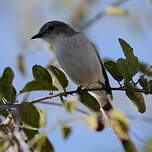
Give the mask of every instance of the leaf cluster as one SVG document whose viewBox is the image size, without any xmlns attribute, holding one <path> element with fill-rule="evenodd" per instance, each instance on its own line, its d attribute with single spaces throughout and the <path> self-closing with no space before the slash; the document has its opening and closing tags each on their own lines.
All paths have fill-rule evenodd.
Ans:
<svg viewBox="0 0 152 152">
<path fill-rule="evenodd" d="M 149 81 L 145 78 L 146 74 L 139 76 L 138 76 L 140 71 L 141 71 L 141 64 L 138 60 L 138 58 L 134 55 L 133 48 L 125 41 L 121 39 L 119 39 L 119 42 L 124 54 L 125 58 L 120 58 L 115 61 L 110 60 L 105 62 L 105 64 L 104 64 L 107 70 L 112 76 L 120 85 L 121 88 L 125 88 L 127 97 L 129 98 L 138 109 L 138 111 L 142 113 L 146 111 L 146 107 L 145 103 L 144 98 L 141 92 L 136 92 L 132 89 L 135 89 L 139 87 L 144 90 L 143 92 L 148 94 L 151 93 L 152 93 L 152 84 L 151 80 Z M 137 81 L 138 82 L 134 82 L 134 78 L 136 75 L 139 77 Z M 146 72 L 149 73 L 149 71 Z M 143 63 L 142 66 L 143 68 Z"/>
<path fill-rule="evenodd" d="M 143 74 L 139 76 L 139 72 L 144 69 L 143 63 L 141 69 L 141 64 L 138 59 L 134 54 L 133 49 L 128 43 L 121 39 L 119 39 L 119 42 L 124 54 L 124 58 L 120 58 L 115 61 L 110 60 L 106 61 L 104 65 L 107 70 L 112 76 L 119 84 L 121 89 L 123 88 L 127 96 L 138 109 L 139 112 L 143 113 L 146 109 L 144 98 L 141 92 L 135 92 L 134 88 L 135 89 L 139 88 L 146 94 L 152 93 L 152 80 L 149 80 L 147 76 L 151 76 L 149 71 L 147 71 Z M 39 65 L 34 65 L 32 69 L 33 76 L 33 80 L 26 83 L 20 93 L 21 94 L 28 92 L 37 91 L 50 91 L 53 96 L 53 91 L 60 92 L 62 88 L 63 93 L 59 93 L 56 97 L 59 96 L 61 103 L 65 109 L 69 114 L 73 113 L 76 109 L 76 101 L 72 99 L 68 99 L 67 96 L 72 95 L 66 90 L 69 84 L 69 82 L 64 72 L 55 66 L 51 65 L 47 69 Z M 49 152 L 53 152 L 55 151 L 51 142 L 46 133 L 40 132 L 41 128 L 46 128 L 46 114 L 44 110 L 40 109 L 33 104 L 36 102 L 20 101 L 19 107 L 16 109 L 19 110 L 19 120 L 21 121 L 20 130 L 25 134 L 26 143 L 34 142 L 30 147 L 31 151 Z M 113 127 L 118 136 L 123 143 L 124 149 L 127 151 L 136 151 L 134 146 L 128 135 L 128 121 L 126 117 L 123 113 L 114 110 L 110 114 L 110 120 L 105 122 L 99 119 L 100 106 L 97 100 L 87 91 L 79 90 L 73 92 L 78 94 L 80 102 L 86 106 L 94 115 L 88 115 L 82 118 L 90 128 L 94 130 L 99 131 L 103 130 L 104 126 L 108 124 Z M 13 85 L 14 74 L 11 68 L 7 67 L 0 78 L 0 104 L 13 104 L 17 101 L 16 96 L 16 90 Z M 58 125 L 62 133 L 63 138 L 66 139 L 68 138 L 72 131 L 71 127 L 61 121 Z M 8 140 L 4 142 L 0 142 L 1 144 L 0 149 L 5 149 L 1 151 L 3 151 L 9 147 Z M 7 117 L 9 110 L 0 110 L 0 116 Z M 140 78 L 134 83 L 134 77 L 137 75 Z M 53 82 L 54 78 L 57 80 L 60 87 Z"/>
</svg>

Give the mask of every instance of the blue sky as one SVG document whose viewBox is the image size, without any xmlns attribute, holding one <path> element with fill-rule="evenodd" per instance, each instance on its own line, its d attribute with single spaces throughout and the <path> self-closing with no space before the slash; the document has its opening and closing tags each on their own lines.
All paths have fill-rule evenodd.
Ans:
<svg viewBox="0 0 152 152">
<path fill-rule="evenodd" d="M 122 38 L 126 40 L 134 49 L 134 53 L 139 59 L 148 63 L 152 65 L 152 36 L 151 38 L 152 30 L 152 5 L 145 0 L 139 2 L 138 0 L 135 0 L 127 3 L 123 7 L 128 9 L 132 14 L 128 17 L 121 17 L 107 16 L 97 22 L 89 28 L 87 29 L 85 34 L 96 44 L 100 51 L 100 56 L 109 58 L 116 59 L 123 56 L 120 46 L 118 42 L 118 38 Z M 45 65 L 49 60 L 49 53 L 40 49 L 35 50 L 31 49 L 23 51 L 19 44 L 18 40 L 23 36 L 21 35 L 17 35 L 17 24 L 19 24 L 18 19 L 19 15 L 14 3 L 7 1 L 0 2 L 1 15 L 0 18 L 1 22 L 0 27 L 0 50 L 1 54 L 0 59 L 0 75 L 6 66 L 11 66 L 15 73 L 15 77 L 14 84 L 18 90 L 22 89 L 22 88 L 27 81 L 32 79 L 31 74 L 31 69 L 34 64 L 38 64 Z M 67 141 L 63 140 L 59 129 L 49 133 L 49 137 L 53 144 L 57 152 L 66 152 L 70 151 L 91 152 L 93 151 L 98 152 L 104 151 L 113 152 L 123 152 L 122 148 L 119 142 L 110 128 L 106 128 L 103 132 L 96 132 L 92 131 L 82 122 L 76 122 L 69 125 L 73 126 L 73 133 Z M 145 96 L 145 100 L 147 105 L 147 111 L 143 114 L 139 114 L 136 109 L 125 95 L 121 92 L 113 92 L 114 96 L 113 106 L 130 115 L 133 115 L 139 118 L 145 116 L 150 118 L 152 114 L 151 109 L 152 105 L 151 100 L 151 96 Z M 30 38 L 39 29 L 40 25 L 44 24 L 45 20 L 60 19 L 67 20 L 68 10 L 66 15 L 62 15 L 64 10 L 64 9 L 59 10 L 53 9 L 50 12 L 44 11 L 46 6 L 43 5 L 43 13 L 47 15 L 38 22 L 34 29 L 33 33 L 31 33 L 26 37 L 27 43 L 32 43 L 35 45 L 44 45 L 43 42 L 31 42 Z M 152 138 L 152 134 L 151 129 L 152 125 L 141 121 L 130 121 L 130 129 L 142 138 L 145 139 Z M 65 119 L 69 117 L 63 109 L 56 107 L 51 107 L 39 105 L 40 107 L 45 109 L 47 113 L 48 126 L 50 126 L 54 123 L 56 118 Z M 23 78 L 17 69 L 17 57 L 20 53 L 24 54 L 26 66 L 27 76 Z M 96 2 L 91 8 L 89 13 L 89 17 L 91 18 L 107 5 L 111 1 L 109 1 L 102 5 L 102 2 Z M 144 144 L 143 142 L 130 133 L 131 137 L 141 151 Z M 44 95 L 47 93 L 35 94 L 35 93 L 30 97 L 34 99 L 38 96 Z M 115 82 L 110 75 L 110 81 L 112 86 L 117 86 L 116 82 Z M 80 114 L 76 112 L 73 116 L 79 116 Z M 26 32 L 24 36 L 25 38 Z"/>
</svg>

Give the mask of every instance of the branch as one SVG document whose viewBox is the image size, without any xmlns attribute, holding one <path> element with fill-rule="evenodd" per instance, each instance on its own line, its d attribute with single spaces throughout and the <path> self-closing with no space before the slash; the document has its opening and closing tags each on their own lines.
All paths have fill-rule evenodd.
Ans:
<svg viewBox="0 0 152 152">
<path fill-rule="evenodd" d="M 50 95 L 39 98 L 29 101 L 32 105 L 33 104 L 39 102 L 43 100 L 50 99 L 57 97 L 71 95 L 75 93 L 84 92 L 95 91 L 99 91 L 106 90 L 106 88 L 104 87 L 100 88 L 89 88 L 89 89 L 87 88 L 79 90 L 78 89 L 70 91 L 63 92 L 52 95 Z M 147 93 L 147 91 L 143 89 L 133 88 L 126 88 L 128 89 L 124 88 L 118 88 L 112 87 L 114 88 L 110 88 L 111 90 L 116 91 L 125 91 L 130 90 L 135 92 L 139 92 L 147 94 L 152 94 L 152 92 Z M 14 108 L 18 108 L 20 104 L 2 104 L 4 105 L 0 105 L 0 110 L 5 110 Z"/>
<path fill-rule="evenodd" d="M 149 124 L 152 124 L 152 119 L 147 117 L 141 116 L 143 117 L 138 117 L 128 114 L 126 114 L 128 118 L 128 119 L 138 121 L 142 121 Z M 60 103 L 49 102 L 45 102 L 41 101 L 37 103 L 39 103 L 42 104 L 55 106 L 63 108 L 61 107 L 64 107 L 64 105 Z M 77 112 L 87 115 L 89 115 L 89 112 L 87 112 L 81 109 L 76 107 L 75 110 Z"/>
<path fill-rule="evenodd" d="M 64 105 L 60 103 L 48 102 L 44 102 L 40 101 L 39 103 L 43 104 L 56 106 L 60 107 L 64 107 Z M 75 110 L 75 111 L 79 112 L 83 114 L 89 115 L 89 113 L 83 110 L 76 107 Z"/>
<path fill-rule="evenodd" d="M 36 99 L 35 99 L 31 101 L 28 101 L 33 104 L 39 102 L 43 100 L 50 99 L 57 97 L 70 95 L 75 93 L 82 92 L 97 91 L 106 90 L 106 88 L 90 88 L 88 89 L 82 89 L 78 91 L 77 89 L 72 91 L 68 91 L 59 93 L 58 94 L 50 95 Z M 129 90 L 137 92 L 146 93 L 147 93 L 147 91 L 143 89 L 133 88 L 126 88 L 128 89 L 124 88 L 111 88 L 111 90 L 116 91 L 125 91 Z M 149 94 L 152 94 L 152 92 L 149 92 Z"/>
<path fill-rule="evenodd" d="M 28 145 L 25 143 L 23 138 L 21 138 L 21 134 L 20 129 L 17 122 L 18 120 L 14 117 L 16 117 L 15 114 L 17 113 L 13 112 L 14 113 L 10 112 L 9 112 L 9 114 L 6 119 L 2 122 L 0 124 L 0 137 L 4 137 L 2 139 L 2 141 L 8 141 L 10 145 L 9 148 L 10 151 L 21 152 L 29 151 Z"/>
<path fill-rule="evenodd" d="M 107 15 L 106 13 L 106 9 L 104 10 L 98 14 L 92 19 L 86 23 L 86 24 L 81 27 L 81 30 L 83 30 L 87 28 L 96 22 L 100 19 Z M 112 5 L 116 6 L 119 6 L 123 4 L 128 1 L 130 0 L 117 0 L 117 1 L 112 3 L 110 6 L 114 6 Z M 108 7 L 109 7 L 109 6 L 108 5 Z"/>
<path fill-rule="evenodd" d="M 75 118 L 70 118 L 62 121 L 58 121 L 55 123 L 54 124 L 54 125 L 48 128 L 43 130 L 40 132 L 35 136 L 28 142 L 29 147 L 31 147 L 38 141 L 39 137 L 45 133 L 46 135 L 53 131 L 59 127 L 60 127 L 67 124 L 67 123 L 74 122 L 79 121 L 77 120 L 82 120 L 82 118 L 80 117 L 73 117 Z"/>
</svg>

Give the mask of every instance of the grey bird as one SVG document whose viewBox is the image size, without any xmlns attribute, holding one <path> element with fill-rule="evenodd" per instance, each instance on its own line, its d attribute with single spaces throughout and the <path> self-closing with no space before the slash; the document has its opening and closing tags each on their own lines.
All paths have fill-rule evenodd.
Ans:
<svg viewBox="0 0 152 152">
<path fill-rule="evenodd" d="M 74 83 L 78 86 L 82 86 L 83 88 L 87 87 L 88 88 L 100 88 L 105 85 L 106 90 L 90 92 L 98 101 L 101 107 L 101 111 L 108 111 L 112 109 L 112 106 L 110 101 L 112 100 L 112 93 L 108 78 L 103 64 L 101 60 L 98 52 L 94 44 L 83 34 L 74 30 L 74 29 L 67 24 L 63 22 L 59 21 L 50 21 L 42 26 L 39 31 L 36 35 L 31 38 L 33 39 L 40 38 L 44 40 L 53 46 L 55 50 L 55 55 L 60 65 Z"/>
</svg>

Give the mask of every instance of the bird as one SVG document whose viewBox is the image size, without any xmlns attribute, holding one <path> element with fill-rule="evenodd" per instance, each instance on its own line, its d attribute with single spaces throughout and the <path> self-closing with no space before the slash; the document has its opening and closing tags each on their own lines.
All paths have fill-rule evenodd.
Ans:
<svg viewBox="0 0 152 152">
<path fill-rule="evenodd" d="M 94 96 L 97 100 L 101 108 L 99 109 L 103 112 L 107 112 L 113 109 L 111 102 L 113 98 L 112 96 L 112 92 L 107 74 L 106 70 L 105 70 L 103 62 L 100 57 L 99 53 L 96 47 L 92 41 L 86 36 L 82 33 L 75 30 L 72 27 L 65 23 L 61 21 L 49 21 L 41 27 L 38 33 L 39 34 L 34 35 L 31 39 L 35 39 L 39 38 L 52 45 L 55 51 L 55 55 L 59 64 L 72 81 L 78 86 L 82 86 L 84 88 L 100 88 L 104 86 L 107 89 L 103 90 L 90 92 L 90 94 Z"/>
</svg>

